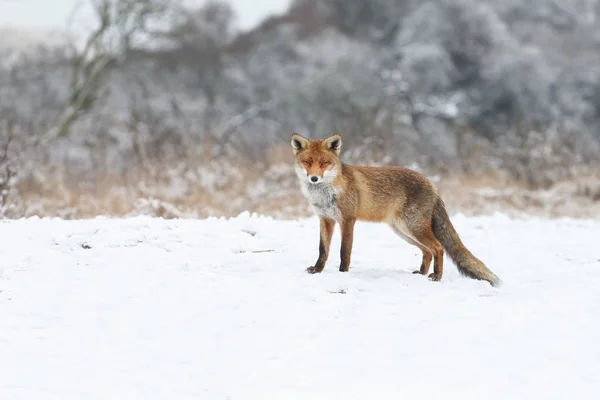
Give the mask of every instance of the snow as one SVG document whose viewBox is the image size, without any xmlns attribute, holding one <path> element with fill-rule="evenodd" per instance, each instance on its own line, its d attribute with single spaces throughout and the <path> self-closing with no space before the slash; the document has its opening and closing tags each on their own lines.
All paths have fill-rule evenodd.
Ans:
<svg viewBox="0 0 600 400">
<path fill-rule="evenodd" d="M 0 399 L 187 399 L 338 399 L 459 398 L 464 399 L 597 398 L 600 393 L 600 256 L 597 245 L 600 220 L 509 219 L 501 215 L 471 218 L 456 214 L 452 219 L 467 246 L 505 282 L 501 288 L 461 277 L 448 259 L 442 282 L 436 283 L 410 273 L 421 263 L 418 250 L 399 239 L 384 225 L 357 222 L 351 272 L 338 273 L 339 229 L 335 233 L 330 261 L 322 275 L 308 275 L 303 270 L 317 258 L 318 220 L 279 221 L 245 214 L 235 219 L 164 220 L 145 217 L 70 221 L 34 218 L 0 223 Z"/>
</svg>

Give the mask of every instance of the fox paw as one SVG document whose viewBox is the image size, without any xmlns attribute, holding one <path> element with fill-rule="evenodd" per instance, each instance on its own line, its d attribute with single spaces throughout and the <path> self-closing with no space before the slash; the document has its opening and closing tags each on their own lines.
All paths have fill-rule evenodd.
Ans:
<svg viewBox="0 0 600 400">
<path fill-rule="evenodd" d="M 314 266 L 311 266 L 306 269 L 306 271 L 310 274 L 321 273 L 323 268 L 318 268 Z"/>
<path fill-rule="evenodd" d="M 415 274 L 419 274 L 424 275 L 424 273 L 419 270 L 416 270 L 411 273 Z"/>
<path fill-rule="evenodd" d="M 428 276 L 429 280 L 434 281 L 440 281 L 442 277 L 442 275 L 438 273 L 433 273 Z"/>
</svg>

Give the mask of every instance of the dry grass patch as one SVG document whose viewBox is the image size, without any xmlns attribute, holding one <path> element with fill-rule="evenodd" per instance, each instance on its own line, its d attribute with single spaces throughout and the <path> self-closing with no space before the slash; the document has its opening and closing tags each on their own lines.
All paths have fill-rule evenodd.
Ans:
<svg viewBox="0 0 600 400">
<path fill-rule="evenodd" d="M 279 162 L 266 169 L 251 164 L 232 167 L 232 162 L 214 161 L 209 167 L 188 165 L 184 163 L 156 166 L 151 170 L 133 169 L 124 174 L 103 175 L 84 180 L 71 177 L 66 170 L 55 169 L 49 177 L 38 173 L 22 176 L 14 191 L 15 216 L 43 216 L 67 218 L 89 218 L 101 215 L 116 217 L 142 215 L 149 215 L 166 218 L 222 216 L 230 217 L 248 211 L 283 219 L 310 216 L 311 212 L 300 192 L 292 163 Z M 470 215 L 484 215 L 499 211 L 516 216 L 527 214 L 551 217 L 600 217 L 600 168 L 589 168 L 568 179 L 562 179 L 547 189 L 533 191 L 521 182 L 500 173 L 464 174 L 446 173 L 434 179 L 451 213 L 461 212 Z M 275 154 L 273 159 L 284 159 L 282 147 L 280 155 Z"/>
</svg>

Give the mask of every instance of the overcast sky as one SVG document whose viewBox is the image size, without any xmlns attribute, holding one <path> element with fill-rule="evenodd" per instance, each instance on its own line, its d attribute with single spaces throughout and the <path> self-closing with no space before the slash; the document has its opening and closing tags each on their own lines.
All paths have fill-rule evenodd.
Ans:
<svg viewBox="0 0 600 400">
<path fill-rule="evenodd" d="M 68 16 L 77 4 L 86 4 L 89 0 L 0 0 L 0 27 L 10 28 L 45 29 L 52 29 L 64 27 L 68 20 Z M 285 11 L 290 2 L 289 0 L 228 0 L 233 6 L 237 15 L 237 26 L 242 29 L 246 29 L 255 25 L 267 15 Z M 186 3 L 196 3 L 201 4 L 204 0 L 186 0 Z"/>
</svg>

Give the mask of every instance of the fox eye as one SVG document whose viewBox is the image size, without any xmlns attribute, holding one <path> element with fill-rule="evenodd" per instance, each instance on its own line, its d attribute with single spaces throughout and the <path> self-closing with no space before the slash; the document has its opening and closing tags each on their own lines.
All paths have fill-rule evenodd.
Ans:
<svg viewBox="0 0 600 400">
<path fill-rule="evenodd" d="M 311 162 L 306 160 L 307 161 L 303 161 L 303 162 L 305 165 L 310 167 L 311 166 Z"/>
<path fill-rule="evenodd" d="M 322 163 L 320 164 L 322 167 L 327 165 L 330 163 L 326 161 L 322 161 L 324 162 L 320 162 Z"/>
</svg>

